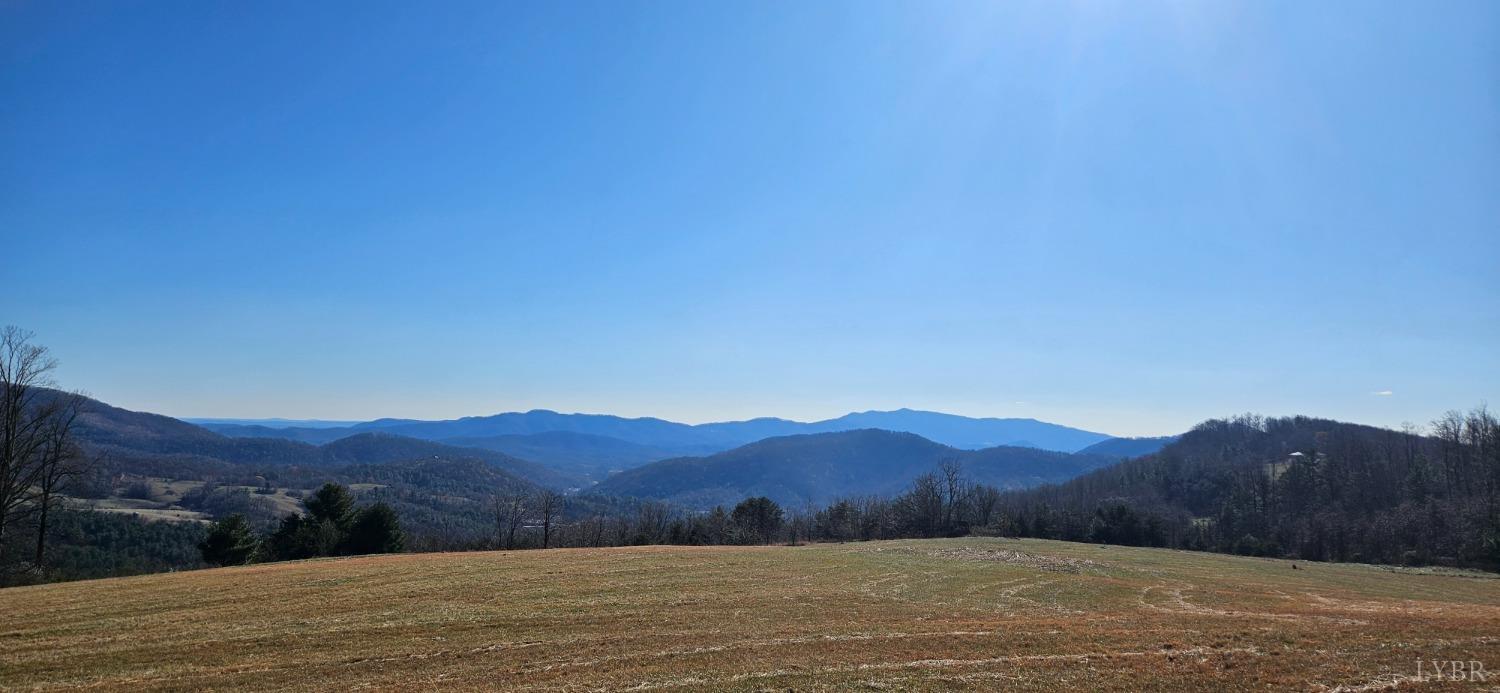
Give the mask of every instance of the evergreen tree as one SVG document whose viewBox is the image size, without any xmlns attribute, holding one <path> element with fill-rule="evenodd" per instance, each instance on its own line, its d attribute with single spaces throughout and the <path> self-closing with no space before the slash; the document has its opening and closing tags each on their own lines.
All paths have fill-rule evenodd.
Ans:
<svg viewBox="0 0 1500 693">
<path fill-rule="evenodd" d="M 400 525 L 396 511 L 384 502 L 378 502 L 357 512 L 356 516 L 342 545 L 340 553 L 357 555 L 383 553 L 397 553 L 403 551 L 405 546 L 405 537 Z"/>
<path fill-rule="evenodd" d="M 247 562 L 256 549 L 258 542 L 243 515 L 234 514 L 212 524 L 207 536 L 198 546 L 205 563 L 222 566 L 241 565 Z"/>
<path fill-rule="evenodd" d="M 346 532 L 354 519 L 354 505 L 352 496 L 346 487 L 333 483 L 326 483 L 302 502 L 311 518 L 332 523 L 339 531 Z"/>
</svg>

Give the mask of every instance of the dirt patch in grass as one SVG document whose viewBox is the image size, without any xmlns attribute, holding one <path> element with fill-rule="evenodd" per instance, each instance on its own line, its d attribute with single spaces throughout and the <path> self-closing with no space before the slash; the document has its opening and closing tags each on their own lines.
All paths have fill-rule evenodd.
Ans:
<svg viewBox="0 0 1500 693">
<path fill-rule="evenodd" d="M 962 547 L 947 549 L 936 549 L 928 552 L 932 557 L 956 560 L 1005 563 L 1047 572 L 1077 574 L 1089 570 L 1097 570 L 1102 568 L 1104 564 L 1088 559 L 1041 555 L 1008 549 L 996 549 L 973 547 Z"/>
<path fill-rule="evenodd" d="M 1002 563 L 1052 573 L 1078 574 L 1087 571 L 1099 571 L 1110 566 L 1106 563 L 1084 558 L 1037 554 L 1009 548 L 985 546 L 960 546 L 952 547 L 940 545 L 931 547 L 903 545 L 887 546 L 877 542 L 872 546 L 855 549 L 866 552 L 889 552 L 904 553 L 946 560 L 987 563 Z"/>
</svg>

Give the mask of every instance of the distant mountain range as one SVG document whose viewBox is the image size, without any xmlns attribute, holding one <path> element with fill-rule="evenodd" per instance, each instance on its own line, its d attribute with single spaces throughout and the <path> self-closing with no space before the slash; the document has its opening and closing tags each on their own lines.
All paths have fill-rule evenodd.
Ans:
<svg viewBox="0 0 1500 693">
<path fill-rule="evenodd" d="M 850 431 L 775 437 L 709 456 L 664 460 L 613 475 L 591 491 L 598 494 L 665 500 L 683 506 L 704 508 L 719 504 L 731 504 L 748 496 L 765 495 L 785 505 L 822 504 L 841 497 L 896 494 L 908 487 L 916 476 L 935 470 L 940 463 L 952 460 L 961 464 L 966 479 L 1003 488 L 1022 488 L 1066 480 L 1117 461 L 1115 457 L 1063 453 L 1023 447 L 995 447 L 978 450 L 965 450 L 937 443 L 914 434 L 872 429 Z"/>
<path fill-rule="evenodd" d="M 92 450 L 106 454 L 115 472 L 181 479 L 243 478 L 248 474 L 286 479 L 322 475 L 384 483 L 393 478 L 414 492 L 436 493 L 463 483 L 455 474 L 469 474 L 465 494 L 482 493 L 485 486 L 576 489 L 603 504 L 609 498 L 662 500 L 698 509 L 762 494 L 794 506 L 852 496 L 896 494 L 944 461 L 959 461 L 968 480 L 1004 488 L 1022 488 L 1067 480 L 1122 459 L 1154 452 L 1173 438 L 1124 439 L 1026 419 L 977 419 L 923 411 L 863 412 L 813 424 L 773 419 L 691 425 L 659 420 L 537 411 L 443 421 L 382 420 L 331 428 L 285 427 L 223 422 L 195 425 L 160 415 L 129 411 L 90 400 L 80 421 L 79 438 Z M 984 445 L 991 439 L 1084 450 L 1078 453 L 1018 445 Z"/>
<path fill-rule="evenodd" d="M 230 424 L 256 426 L 271 428 L 285 428 L 289 427 L 308 428 L 329 428 L 348 427 L 364 422 L 355 420 L 288 419 L 284 418 L 251 419 L 229 418 L 182 418 L 181 420 L 199 425 L 210 424 Z"/>
<path fill-rule="evenodd" d="M 382 419 L 343 427 L 271 426 L 264 423 L 227 423 L 222 420 L 196 420 L 207 429 L 235 437 L 281 438 L 312 443 L 324 443 L 363 432 L 376 431 L 429 440 L 454 442 L 540 434 L 573 433 L 614 439 L 671 455 L 696 455 L 723 451 L 770 437 L 855 430 L 872 428 L 914 434 L 959 449 L 977 449 L 1005 445 L 1071 452 L 1111 439 L 1108 435 L 1029 419 L 974 418 L 942 413 L 904 409 L 893 411 L 867 411 L 810 423 L 774 418 L 690 425 L 653 418 L 631 418 L 593 414 L 564 414 L 543 409 L 440 421 Z M 506 445 L 549 446 L 545 440 L 522 441 L 511 439 Z M 554 439 L 570 448 L 585 446 L 579 440 Z M 543 455 L 553 454 L 550 446 Z"/>
</svg>

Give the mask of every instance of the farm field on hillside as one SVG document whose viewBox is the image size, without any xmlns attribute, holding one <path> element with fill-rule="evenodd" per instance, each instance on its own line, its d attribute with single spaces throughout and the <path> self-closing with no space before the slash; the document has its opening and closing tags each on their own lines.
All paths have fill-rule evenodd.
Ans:
<svg viewBox="0 0 1500 693">
<path fill-rule="evenodd" d="M 1046 541 L 969 538 L 776 547 L 670 547 L 399 555 L 295 562 L 0 590 L 0 688 L 100 687 L 113 690 L 404 687 L 673 690 L 703 687 L 743 689 L 1191 689 L 1420 687 L 1418 661 L 1478 661 L 1493 669 L 1487 685 L 1500 685 L 1500 580 L 1481 574 L 1286 561 Z"/>
<path fill-rule="evenodd" d="M 213 518 L 210 513 L 197 511 L 180 506 L 184 496 L 204 486 L 204 482 L 199 480 L 136 476 L 126 476 L 108 498 L 84 498 L 64 497 L 69 507 L 135 516 L 145 520 L 179 522 L 208 522 Z M 309 489 L 275 488 L 223 484 L 214 487 L 227 491 L 241 491 L 252 493 L 257 502 L 264 503 L 266 511 L 281 516 L 302 512 L 301 495 Z M 140 489 L 138 497 L 128 497 L 120 492 L 132 485 Z M 363 490 L 380 486 L 379 484 L 353 484 L 352 488 Z"/>
</svg>

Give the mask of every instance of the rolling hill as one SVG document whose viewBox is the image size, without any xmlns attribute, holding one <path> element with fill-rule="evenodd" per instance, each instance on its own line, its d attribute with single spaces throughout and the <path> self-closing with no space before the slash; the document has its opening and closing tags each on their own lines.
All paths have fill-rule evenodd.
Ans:
<svg viewBox="0 0 1500 693">
<path fill-rule="evenodd" d="M 544 465 L 565 473 L 579 475 L 594 481 L 604 480 L 610 473 L 640 466 L 647 463 L 683 455 L 686 450 L 653 447 L 605 436 L 563 431 L 550 431 L 541 433 L 443 439 L 443 443 L 455 446 L 479 448 L 498 451 Z M 693 451 L 709 454 L 713 449 Z"/>
<path fill-rule="evenodd" d="M 378 432 L 371 432 L 343 438 L 318 447 L 323 463 L 329 465 L 373 464 L 428 459 L 454 460 L 475 459 L 495 468 L 542 486 L 554 488 L 568 488 L 584 483 L 578 476 L 562 472 L 541 464 L 492 450 L 455 446 Z"/>
<path fill-rule="evenodd" d="M 1136 457 L 1157 452 L 1163 447 L 1177 440 L 1178 436 L 1164 436 L 1158 437 L 1124 438 L 1111 438 L 1094 444 L 1082 449 L 1078 453 L 1103 456 L 1121 459 Z"/>
<path fill-rule="evenodd" d="M 1417 659 L 1500 662 L 1500 591 L 1493 576 L 1356 565 L 1308 564 L 1201 553 L 1043 541 L 968 538 L 766 547 L 647 547 L 389 555 L 268 564 L 0 590 L 0 612 L 6 615 L 0 689 L 190 690 L 441 689 L 450 690 L 1053 690 L 1058 691 L 1375 690 L 1416 685 Z M 1439 688 L 1483 689 L 1483 683 L 1434 683 Z"/>
<path fill-rule="evenodd" d="M 894 411 L 870 411 L 850 414 L 834 419 L 806 424 L 806 428 L 796 433 L 820 433 L 874 428 L 891 431 L 912 433 L 951 447 L 966 449 L 978 449 L 1000 446 L 1029 447 L 1062 452 L 1076 452 L 1090 445 L 1111 438 L 1106 435 L 1031 419 L 974 418 L 919 410 L 902 409 Z"/>
<path fill-rule="evenodd" d="M 871 429 L 772 438 L 709 456 L 664 460 L 616 474 L 594 488 L 593 493 L 664 500 L 696 508 L 733 503 L 748 496 L 764 495 L 793 508 L 855 495 L 900 493 L 916 476 L 929 472 L 946 459 L 960 461 L 969 480 L 1005 488 L 1019 488 L 1068 479 L 1112 461 L 1107 458 L 1059 453 L 1029 448 L 999 447 L 966 451 L 930 441 L 914 434 Z"/>
<path fill-rule="evenodd" d="M 161 415 L 130 411 L 91 399 L 86 401 L 78 423 L 78 441 L 104 458 L 108 466 L 120 472 L 180 478 L 197 478 L 245 467 L 330 469 L 355 464 L 379 464 L 427 459 L 475 459 L 530 483 L 562 489 L 584 483 L 581 478 L 497 451 L 453 446 L 376 431 L 362 432 L 320 445 L 269 437 L 243 438 L 224 436 L 192 424 Z"/>
</svg>

